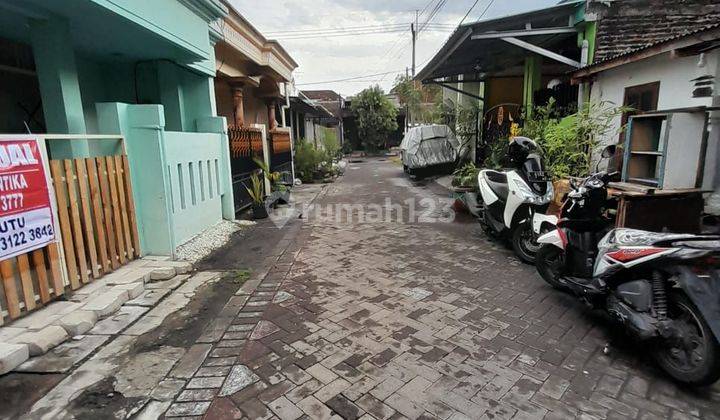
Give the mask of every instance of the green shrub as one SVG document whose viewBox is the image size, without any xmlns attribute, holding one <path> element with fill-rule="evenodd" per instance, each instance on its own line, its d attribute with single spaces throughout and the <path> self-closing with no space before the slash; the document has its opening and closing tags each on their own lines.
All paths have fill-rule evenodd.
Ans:
<svg viewBox="0 0 720 420">
<path fill-rule="evenodd" d="M 546 169 L 557 179 L 571 177 L 585 177 L 591 172 L 591 154 L 597 145 L 597 139 L 610 133 L 612 129 L 612 120 L 630 109 L 626 107 L 618 107 L 612 106 L 608 103 L 587 103 L 576 113 L 560 119 L 553 100 L 547 106 L 534 108 L 531 117 L 525 120 L 521 135 L 535 140 L 541 148 Z M 621 126 L 620 131 L 625 129 Z"/>
<path fill-rule="evenodd" d="M 506 167 L 507 161 L 507 155 L 509 143 L 509 139 L 502 139 L 502 138 L 492 143 L 488 144 L 488 154 L 484 162 L 484 166 L 488 168 L 498 170 Z"/>
<path fill-rule="evenodd" d="M 336 131 L 331 129 L 326 131 L 323 141 L 323 146 L 326 158 L 330 161 L 334 161 L 342 157 L 342 150 L 338 140 Z"/>
<path fill-rule="evenodd" d="M 303 139 L 297 145 L 295 152 L 295 167 L 298 177 L 304 182 L 311 182 L 318 171 L 320 164 L 326 159 L 323 152 L 315 148 L 313 144 Z"/>
<path fill-rule="evenodd" d="M 325 148 L 321 149 L 316 148 L 312 143 L 304 140 L 298 143 L 295 152 L 295 168 L 297 176 L 304 182 L 308 183 L 318 179 L 322 179 L 336 175 L 338 171 L 334 165 L 334 162 L 340 154 L 340 149 L 336 139 L 333 142 L 332 137 L 328 136 L 323 139 Z M 328 142 L 328 138 L 332 139 Z"/>
<path fill-rule="evenodd" d="M 470 162 L 455 170 L 453 176 L 452 185 L 456 187 L 478 187 L 478 181 L 477 177 L 479 172 L 479 170 L 474 163 Z"/>
</svg>

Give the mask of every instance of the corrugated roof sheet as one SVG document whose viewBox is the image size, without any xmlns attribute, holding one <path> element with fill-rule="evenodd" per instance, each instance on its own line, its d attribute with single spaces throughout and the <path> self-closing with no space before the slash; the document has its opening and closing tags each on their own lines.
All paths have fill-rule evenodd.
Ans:
<svg viewBox="0 0 720 420">
<path fill-rule="evenodd" d="M 683 39 L 683 38 L 695 35 L 708 31 L 720 28 L 720 22 L 717 23 L 706 25 L 696 29 L 677 34 L 645 44 L 639 47 L 628 49 L 620 53 L 597 60 L 587 66 L 577 69 L 576 72 L 593 68 L 606 63 L 628 57 L 642 52 L 646 50 L 663 44 L 670 43 Z"/>
</svg>

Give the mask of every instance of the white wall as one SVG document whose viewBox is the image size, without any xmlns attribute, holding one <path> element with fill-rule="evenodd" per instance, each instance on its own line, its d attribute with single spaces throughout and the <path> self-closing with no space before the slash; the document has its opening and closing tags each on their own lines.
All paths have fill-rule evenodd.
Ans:
<svg viewBox="0 0 720 420">
<path fill-rule="evenodd" d="M 705 55 L 705 68 L 698 68 L 699 56 L 671 58 L 669 53 L 602 72 L 596 78 L 591 87 L 591 101 L 595 103 L 608 102 L 616 106 L 622 106 L 625 88 L 660 81 L 658 103 L 658 110 L 682 108 L 698 106 L 712 106 L 713 98 L 692 98 L 693 84 L 692 79 L 705 74 L 715 74 L 716 84 L 720 78 L 720 53 L 716 50 Z M 720 135 L 720 119 L 714 118 L 711 122 L 711 130 L 709 136 L 703 188 L 718 189 L 720 183 L 714 180 L 720 176 L 717 169 Z M 622 118 L 618 116 L 613 121 L 613 130 L 600 140 L 601 145 L 614 144 L 619 140 L 618 132 Z M 716 96 L 720 86 L 716 86 L 715 91 Z"/>
</svg>

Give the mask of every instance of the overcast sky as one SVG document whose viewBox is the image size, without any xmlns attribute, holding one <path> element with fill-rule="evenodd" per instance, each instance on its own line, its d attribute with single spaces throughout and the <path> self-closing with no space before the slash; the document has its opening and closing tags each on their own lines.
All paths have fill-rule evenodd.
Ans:
<svg viewBox="0 0 720 420">
<path fill-rule="evenodd" d="M 418 19 L 423 23 L 438 0 L 230 0 L 241 14 L 262 32 L 272 38 L 277 38 L 299 65 L 294 74 L 298 88 L 305 90 L 318 89 L 329 89 L 337 91 L 345 96 L 355 94 L 371 84 L 379 83 L 387 92 L 397 74 L 378 75 L 350 81 L 326 82 L 388 72 L 405 72 L 405 68 L 411 64 L 411 39 L 409 24 L 414 18 L 416 9 L 421 10 L 429 4 L 428 11 Z M 328 37 L 309 39 L 282 39 L 281 35 L 273 36 L 273 32 L 303 30 L 325 30 L 363 26 L 397 24 L 408 23 L 406 31 L 395 33 Z M 466 22 L 475 21 L 489 5 L 483 19 L 492 18 L 545 7 L 558 3 L 558 0 L 479 0 Z M 416 59 L 418 71 L 430 60 L 451 33 L 451 30 L 427 30 L 419 34 Z M 432 23 L 456 26 L 467 12 L 475 0 L 447 0 L 444 6 L 433 18 Z"/>
</svg>

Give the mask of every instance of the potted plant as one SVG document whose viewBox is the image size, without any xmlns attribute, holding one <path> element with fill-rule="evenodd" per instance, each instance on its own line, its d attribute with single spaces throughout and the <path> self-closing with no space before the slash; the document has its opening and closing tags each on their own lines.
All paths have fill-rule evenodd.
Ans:
<svg viewBox="0 0 720 420">
<path fill-rule="evenodd" d="M 471 162 L 459 168 L 453 173 L 452 185 L 457 198 L 470 213 L 475 216 L 478 216 L 478 177 L 479 169 Z"/>
<path fill-rule="evenodd" d="M 276 203 L 283 204 L 289 204 L 289 190 L 281 181 L 281 174 L 276 171 L 271 173 L 269 166 L 262 160 L 254 157 L 254 161 L 258 167 L 262 170 L 265 177 L 270 183 L 272 191 L 266 199 L 270 206 L 274 206 Z"/>
<path fill-rule="evenodd" d="M 290 200 L 290 192 L 286 185 L 278 181 L 273 188 L 277 194 L 278 198 L 277 202 L 281 204 L 289 204 Z M 277 178 L 279 179 L 280 174 L 276 172 L 273 174 L 277 174 Z"/>
<path fill-rule="evenodd" d="M 263 187 L 262 182 L 256 173 L 253 173 L 250 178 L 251 182 L 251 187 L 245 187 L 249 195 L 253 201 L 252 205 L 253 219 L 264 219 L 268 217 L 268 214 L 264 196 Z"/>
<path fill-rule="evenodd" d="M 455 170 L 453 174 L 452 185 L 455 191 L 460 193 L 469 192 L 476 192 L 478 188 L 478 182 L 477 178 L 479 171 L 474 164 L 471 162 Z"/>
</svg>

